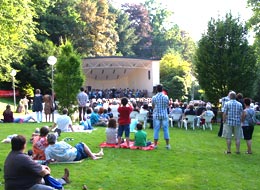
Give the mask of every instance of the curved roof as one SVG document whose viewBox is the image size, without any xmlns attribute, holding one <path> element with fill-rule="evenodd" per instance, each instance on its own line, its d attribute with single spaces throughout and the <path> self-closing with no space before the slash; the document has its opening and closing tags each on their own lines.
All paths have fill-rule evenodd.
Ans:
<svg viewBox="0 0 260 190">
<path fill-rule="evenodd" d="M 149 70 L 151 67 L 151 62 L 155 60 L 151 59 L 133 58 L 128 57 L 112 56 L 108 57 L 104 57 L 84 58 L 83 61 L 83 70 L 84 72 L 87 76 L 96 80 L 115 80 L 127 75 L 132 72 L 136 69 L 142 69 Z"/>
</svg>

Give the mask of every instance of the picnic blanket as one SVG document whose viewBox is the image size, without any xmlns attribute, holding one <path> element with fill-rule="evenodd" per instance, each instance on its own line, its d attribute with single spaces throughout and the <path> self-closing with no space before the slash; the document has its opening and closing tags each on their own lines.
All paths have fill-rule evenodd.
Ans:
<svg viewBox="0 0 260 190">
<path fill-rule="evenodd" d="M 73 161 L 61 162 L 53 161 L 55 162 L 50 162 L 50 164 L 77 164 L 82 162 L 86 159 L 84 159 L 77 161 Z"/>
<path fill-rule="evenodd" d="M 134 141 L 130 141 L 130 149 L 133 150 L 154 150 L 154 144 L 152 143 L 151 145 L 144 147 L 142 147 L 134 146 Z M 101 148 L 106 148 L 104 147 L 111 148 L 116 148 L 117 144 L 107 144 L 106 142 L 102 142 L 100 145 Z M 126 150 L 127 146 L 127 143 L 125 142 L 121 144 L 121 148 L 125 148 Z"/>
</svg>

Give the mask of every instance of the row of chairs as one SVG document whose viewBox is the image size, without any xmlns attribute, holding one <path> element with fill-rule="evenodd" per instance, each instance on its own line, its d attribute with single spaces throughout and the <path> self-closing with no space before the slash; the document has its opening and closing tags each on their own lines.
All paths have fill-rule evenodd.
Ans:
<svg viewBox="0 0 260 190">
<path fill-rule="evenodd" d="M 181 114 L 171 114 L 173 115 L 169 115 L 170 126 L 173 127 L 173 122 L 177 122 L 178 127 L 180 128 L 184 127 L 187 131 L 188 127 L 189 124 L 194 131 L 195 129 L 195 120 L 198 119 L 198 123 L 197 121 L 198 125 L 200 122 L 200 117 L 199 120 L 197 117 L 199 116 L 193 115 L 186 115 L 185 118 L 181 118 L 184 116 Z M 143 114 L 136 111 L 134 111 L 130 113 L 131 123 L 143 122 L 142 123 L 145 130 L 147 123 L 147 114 Z M 212 116 L 203 116 L 204 121 L 202 125 L 204 131 L 206 128 L 210 128 L 208 129 L 212 130 Z M 113 114 L 116 119 L 118 119 L 118 114 L 114 113 Z"/>
<path fill-rule="evenodd" d="M 190 125 L 193 130 L 195 130 L 195 121 L 197 118 L 197 126 L 201 125 L 200 124 L 200 118 L 198 116 L 194 115 L 186 115 L 183 119 L 183 115 L 181 114 L 173 114 L 169 116 L 170 126 L 173 127 L 173 122 L 177 122 L 178 127 L 181 128 L 182 128 L 182 125 L 186 130 L 188 129 L 188 125 Z M 204 122 L 203 121 L 202 125 L 204 131 L 206 128 L 210 128 L 208 129 L 212 130 L 212 116 L 203 116 Z"/>
</svg>

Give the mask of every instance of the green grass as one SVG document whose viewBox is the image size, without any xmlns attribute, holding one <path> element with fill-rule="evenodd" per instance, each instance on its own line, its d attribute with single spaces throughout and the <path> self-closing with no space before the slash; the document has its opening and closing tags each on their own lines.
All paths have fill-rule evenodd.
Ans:
<svg viewBox="0 0 260 190">
<path fill-rule="evenodd" d="M 159 147 L 157 150 L 149 151 L 122 149 L 104 148 L 104 158 L 96 161 L 88 159 L 79 164 L 70 164 L 50 165 L 53 177 L 59 177 L 63 175 L 63 170 L 66 166 L 70 171 L 71 175 L 71 183 L 65 186 L 65 190 L 80 190 L 83 184 L 86 184 L 90 190 L 187 190 L 191 189 L 198 190 L 256 190 L 260 188 L 260 181 L 258 180 L 260 153 L 260 127 L 256 125 L 253 137 L 253 155 L 245 155 L 246 145 L 244 140 L 241 141 L 241 155 L 234 154 L 228 155 L 222 154 L 226 148 L 225 139 L 217 137 L 217 133 L 219 125 L 217 124 L 213 126 L 213 131 L 198 129 L 194 131 L 175 128 L 170 128 L 171 142 L 172 150 L 166 150 L 162 130 L 160 134 Z M 99 151 L 99 144 L 105 140 L 105 128 L 98 127 L 96 130 L 89 134 L 85 133 L 62 133 L 60 139 L 67 137 L 73 137 L 75 141 L 70 141 L 71 146 L 81 141 L 85 142 L 95 152 Z M 24 134 L 28 140 L 35 128 L 45 125 L 45 123 L 39 124 L 35 123 L 23 124 L 2 124 L 0 126 L 0 140 L 5 138 L 11 134 Z M 10 149 L 10 144 L 4 144 L 0 143 L 0 183 L 1 181 L 0 190 L 4 189 L 3 170 L 4 161 Z M 153 131 L 150 129 L 146 129 L 149 139 L 152 140 Z M 233 153 L 235 148 L 233 140 L 232 145 Z M 29 142 L 27 149 L 32 148 Z M 133 138 L 133 133 L 130 137 Z"/>
</svg>

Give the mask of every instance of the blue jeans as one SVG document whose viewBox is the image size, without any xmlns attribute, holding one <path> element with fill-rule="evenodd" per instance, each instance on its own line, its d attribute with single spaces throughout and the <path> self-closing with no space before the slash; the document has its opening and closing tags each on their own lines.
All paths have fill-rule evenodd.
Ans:
<svg viewBox="0 0 260 190">
<path fill-rule="evenodd" d="M 169 123 L 168 118 L 160 119 L 153 118 L 153 122 L 154 134 L 154 139 L 157 140 L 159 139 L 160 126 L 161 128 L 161 125 L 164 133 L 164 139 L 166 140 L 170 138 L 169 135 L 169 131 L 168 127 Z"/>
</svg>

